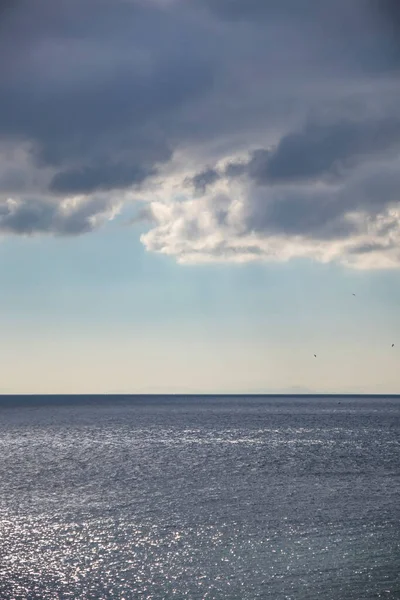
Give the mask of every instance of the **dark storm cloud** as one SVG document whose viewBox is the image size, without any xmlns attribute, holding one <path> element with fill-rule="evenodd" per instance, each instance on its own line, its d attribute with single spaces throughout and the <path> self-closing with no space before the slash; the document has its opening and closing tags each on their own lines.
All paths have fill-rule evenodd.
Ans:
<svg viewBox="0 0 400 600">
<path fill-rule="evenodd" d="M 79 86 L 65 89 L 63 85 L 56 86 L 49 94 L 38 81 L 36 89 L 24 89 L 22 83 L 1 86 L 0 107 L 0 134 L 6 137 L 23 137 L 38 144 L 38 156 L 47 163 L 56 165 L 75 158 L 84 158 L 87 151 L 98 152 L 96 144 L 106 144 L 108 140 L 120 151 L 127 143 L 127 137 L 131 134 L 132 152 L 138 151 L 134 144 L 136 131 L 141 142 L 143 123 L 150 121 L 149 135 L 151 135 L 151 120 L 154 115 L 162 115 L 171 108 L 175 108 L 193 95 L 197 95 L 208 82 L 208 74 L 199 63 L 191 73 L 183 58 L 182 64 L 159 64 L 155 67 L 150 67 L 148 72 L 135 73 L 133 67 L 128 66 L 118 72 L 104 74 L 100 81 L 91 81 L 89 87 L 83 81 Z M 159 149 L 147 143 L 146 153 L 151 148 L 158 159 Z"/>
<path fill-rule="evenodd" d="M 66 194 L 71 194 L 90 193 L 99 190 L 103 191 L 120 188 L 121 189 L 128 187 L 133 184 L 140 184 L 148 177 L 154 173 L 154 170 L 148 170 L 138 167 L 119 164 L 107 164 L 93 167 L 88 167 L 77 169 L 72 169 L 57 173 L 53 178 L 50 185 L 50 190 L 57 193 Z"/>
<path fill-rule="evenodd" d="M 375 159 L 387 153 L 399 152 L 400 148 L 400 117 L 371 118 L 367 120 L 341 120 L 333 123 L 315 122 L 309 121 L 302 130 L 289 133 L 282 137 L 275 148 L 254 150 L 248 162 L 229 162 L 222 173 L 210 168 L 195 175 L 191 180 L 197 190 L 203 192 L 222 177 L 232 178 L 246 176 L 258 185 L 324 180 L 334 181 L 346 176 L 347 172 L 366 161 Z"/>
<path fill-rule="evenodd" d="M 307 43 L 313 45 L 316 41 L 315 49 L 319 54 L 318 59 L 321 63 L 330 64 L 341 63 L 344 68 L 359 68 L 370 73 L 391 71 L 400 67 L 400 29 L 399 4 L 397 0 L 273 0 L 191 0 L 195 4 L 206 8 L 214 16 L 227 22 L 239 24 L 250 23 L 255 31 L 259 28 L 263 29 L 270 23 L 292 32 L 294 39 L 298 29 L 309 36 Z"/>
<path fill-rule="evenodd" d="M 1 0 L 0 3 L 0 16 L 4 16 L 13 6 L 15 4 L 16 0 Z"/>
<path fill-rule="evenodd" d="M 354 224 L 346 221 L 347 206 L 343 207 L 334 194 L 326 193 L 316 193 L 311 190 L 289 190 L 271 198 L 266 198 L 261 195 L 255 196 L 252 200 L 251 211 L 246 222 L 248 230 L 270 234 L 277 234 L 291 236 L 301 235 L 307 237 L 330 240 L 349 236 L 356 231 Z"/>
<path fill-rule="evenodd" d="M 360 221 L 364 223 L 370 220 L 375 223 L 386 210 L 399 204 L 400 174 L 395 163 L 391 168 L 376 170 L 371 173 L 366 170 L 338 188 L 329 186 L 316 190 L 309 186 L 296 186 L 277 188 L 255 188 L 250 193 L 245 227 L 247 231 L 262 232 L 266 234 L 282 234 L 292 236 L 298 235 L 314 239 L 328 240 L 348 238 L 358 230 L 359 220 L 351 219 L 352 215 L 363 215 Z M 384 236 L 390 233 L 391 224 L 383 223 L 379 228 L 380 235 Z"/>
<path fill-rule="evenodd" d="M 369 0 L 369 4 L 376 15 L 380 20 L 381 24 L 385 28 L 388 35 L 392 34 L 390 41 L 400 44 L 400 40 L 397 37 L 400 31 L 400 5 L 398 0 Z"/>
<path fill-rule="evenodd" d="M 157 123 L 172 140 L 190 135 L 190 129 L 183 131 L 185 123 L 175 116 L 183 106 L 209 92 L 218 74 L 221 80 L 245 59 L 249 67 L 264 65 L 265 77 L 281 68 L 282 57 L 291 43 L 300 52 L 311 45 L 305 57 L 310 63 L 331 61 L 331 55 L 346 68 L 346 63 L 351 64 L 353 54 L 369 50 L 355 37 L 347 55 L 343 57 L 342 20 L 350 20 L 346 3 L 340 0 L 334 11 L 332 2 L 310 0 L 300 3 L 293 0 L 245 1 L 213 0 L 210 6 L 214 10 L 241 15 L 249 13 L 258 18 L 260 13 L 268 17 L 263 30 L 257 34 L 248 30 L 215 32 L 211 24 L 191 14 L 190 5 L 179 4 L 163 9 L 144 3 L 115 0 L 62 0 L 56 4 L 48 0 L 29 1 L 19 0 L 7 13 L 7 28 L 3 27 L 2 58 L 0 72 L 0 135 L 24 138 L 33 142 L 41 160 L 56 165 L 75 158 L 82 158 L 100 144 L 106 146 L 110 136 L 114 151 L 128 141 L 134 148 L 136 130 L 148 123 Z M 318 32 L 327 11 L 336 15 L 331 37 L 322 42 L 319 38 L 301 39 L 310 33 L 301 27 L 305 20 Z M 358 31 L 370 40 L 372 25 L 358 20 Z M 282 45 L 274 55 L 270 40 L 274 42 L 278 25 Z M 351 9 L 351 18 L 365 13 L 357 0 L 358 11 Z M 381 36 L 376 33 L 374 47 L 382 41 Z M 204 119 L 201 126 L 212 135 Z M 222 102 L 219 112 L 222 117 L 225 108 Z M 315 56 L 315 43 L 321 52 Z M 383 44 L 381 52 L 388 50 Z M 297 37 L 292 36 L 297 27 Z"/>
<path fill-rule="evenodd" d="M 317 180 L 329 175 L 339 177 L 345 170 L 355 166 L 361 162 L 378 156 L 383 153 L 400 148 L 400 119 L 396 117 L 355 121 L 343 120 L 332 123 L 308 123 L 302 131 L 289 133 L 282 138 L 274 149 L 270 150 L 259 149 L 253 153 L 248 163 L 231 163 L 224 173 L 231 177 L 246 174 L 259 185 L 278 182 L 282 183 L 306 180 Z"/>
<path fill-rule="evenodd" d="M 322 4 L 324 4 L 324 0 L 303 0 L 300 2 L 297 0 L 246 0 L 245 2 L 242 0 L 191 0 L 199 6 L 204 6 L 212 12 L 220 17 L 233 20 L 271 18 L 286 18 L 290 13 L 290 16 L 302 19 L 309 17 Z"/>
<path fill-rule="evenodd" d="M 219 17 L 231 20 L 245 20 L 258 21 L 266 19 L 275 19 L 287 21 L 289 16 L 298 22 L 311 21 L 318 18 L 318 25 L 326 27 L 328 31 L 332 31 L 332 27 L 347 25 L 352 28 L 357 22 L 362 23 L 362 17 L 367 13 L 372 22 L 377 17 L 380 21 L 379 25 L 388 32 L 397 30 L 400 26 L 400 10 L 398 0 L 353 0 L 349 2 L 345 0 L 300 0 L 252 0 L 196 0 L 191 0 L 193 4 L 204 7 Z M 343 33 L 347 33 L 347 28 L 345 27 Z"/>
<path fill-rule="evenodd" d="M 0 135 L 3 140 L 24 140 L 32 143 L 32 154 L 38 166 L 51 165 L 62 171 L 53 178 L 52 187 L 65 193 L 128 186 L 138 180 L 138 174 L 151 174 L 153 165 L 168 160 L 172 153 L 159 124 L 172 111 L 177 111 L 186 103 L 198 98 L 212 83 L 212 65 L 195 41 L 196 34 L 189 36 L 178 15 L 128 2 L 106 1 L 61 2 L 55 11 L 54 3 L 42 0 L 37 3 L 20 2 L 7 12 L 8 28 L 2 43 L 3 57 L 0 66 Z M 116 157 L 122 154 L 124 159 L 118 164 Z"/>
</svg>

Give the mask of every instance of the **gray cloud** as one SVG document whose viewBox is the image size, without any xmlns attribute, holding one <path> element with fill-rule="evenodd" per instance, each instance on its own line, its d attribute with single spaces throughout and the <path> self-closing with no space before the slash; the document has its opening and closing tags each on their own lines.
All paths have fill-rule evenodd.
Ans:
<svg viewBox="0 0 400 600">
<path fill-rule="evenodd" d="M 248 0 L 244 2 L 241 0 L 194 0 L 194 3 L 200 6 L 204 6 L 212 12 L 220 17 L 232 20 L 254 19 L 258 20 L 261 18 L 274 18 L 287 19 L 288 14 L 298 19 L 306 19 L 315 14 L 319 7 L 324 4 L 324 0 L 303 0 L 301 4 L 295 0 L 271 0 L 268 2 L 261 0 Z"/>
<path fill-rule="evenodd" d="M 381 215 L 385 214 L 390 207 L 400 208 L 400 174 L 398 168 L 399 164 L 397 160 L 389 167 L 379 166 L 370 171 L 368 167 L 344 182 L 339 186 L 331 186 L 325 185 L 321 188 L 317 189 L 308 185 L 302 186 L 285 186 L 277 188 L 251 188 L 248 195 L 245 226 L 249 230 L 266 234 L 282 234 L 290 236 L 298 235 L 321 240 L 348 239 L 369 223 L 378 223 Z M 390 233 L 390 228 L 385 221 L 378 227 L 380 235 L 385 236 Z M 353 219 L 354 215 L 359 215 L 360 218 Z"/>
<path fill-rule="evenodd" d="M 286 134 L 273 150 L 260 149 L 254 152 L 247 163 L 231 163 L 224 173 L 230 177 L 246 174 L 260 186 L 270 183 L 309 180 L 316 180 L 328 175 L 338 177 L 347 169 L 354 167 L 361 162 L 387 151 L 400 149 L 400 117 L 384 117 L 382 118 L 356 121 L 344 120 L 332 123 L 308 123 L 302 131 Z"/>
<path fill-rule="evenodd" d="M 390 54 L 383 36 L 365 17 L 366 11 L 359 2 L 350 12 L 342 0 L 333 8 L 332 3 L 323 0 L 298 3 L 293 0 L 266 2 L 250 0 L 246 2 L 217 1 L 209 4 L 216 9 L 237 13 L 239 20 L 248 13 L 259 17 L 260 12 L 268 17 L 260 31 L 233 27 L 221 31 L 214 28 L 212 21 L 191 13 L 190 6 L 172 4 L 163 9 L 145 3 L 104 0 L 61 1 L 56 7 L 50 0 L 40 0 L 33 6 L 31 2 L 20 0 L 7 13 L 7 22 L 2 31 L 3 59 L 0 64 L 0 135 L 27 139 L 33 143 L 38 160 L 59 167 L 79 159 L 85 167 L 96 166 L 84 163 L 90 158 L 97 162 L 99 152 L 119 152 L 128 146 L 133 154 L 140 154 L 143 138 L 151 140 L 155 131 L 161 131 L 169 146 L 202 133 L 194 130 L 195 124 L 184 109 L 194 101 L 205 99 L 198 113 L 203 135 L 211 137 L 227 126 L 232 131 L 240 125 L 221 95 L 230 93 L 225 86 L 232 79 L 238 101 L 243 93 L 248 97 L 240 116 L 247 121 L 252 106 L 246 72 L 259 71 L 263 78 L 276 77 L 280 79 L 292 69 L 311 78 L 313 73 L 321 75 L 332 61 L 341 67 L 343 73 L 352 71 L 352 57 L 356 54 Z M 347 55 L 343 57 L 343 24 L 357 22 L 358 33 L 375 42 L 371 52 L 355 37 Z M 322 24 L 335 22 L 335 28 L 326 39 L 310 35 L 308 22 L 317 33 Z M 213 89 L 221 100 L 220 107 L 211 114 L 207 101 Z M 336 15 L 334 21 L 324 16 L 327 11 Z M 261 100 L 265 103 L 271 94 L 270 88 Z M 150 144 L 152 149 L 158 157 L 158 145 Z"/>
<path fill-rule="evenodd" d="M 400 172 L 398 159 L 394 159 L 391 164 L 379 163 L 371 170 L 369 165 L 355 172 L 338 186 L 301 184 L 257 187 L 254 183 L 242 185 L 240 191 L 235 183 L 231 185 L 231 196 L 207 195 L 195 201 L 174 203 L 161 211 L 156 203 L 152 207 L 156 225 L 141 237 L 148 250 L 174 255 L 180 262 L 271 260 L 284 260 L 297 256 L 305 256 L 320 260 L 334 260 L 367 268 L 389 266 L 400 267 Z"/>
<path fill-rule="evenodd" d="M 354 239 L 354 247 L 394 251 L 392 210 L 397 208 L 399 183 L 395 176 L 400 146 L 399 5 L 395 0 L 270 0 L 173 0 L 166 2 L 135 0 L 22 0 L 1 4 L 0 39 L 0 163 L 0 191 L 15 196 L 15 203 L 1 203 L 0 231 L 24 234 L 46 232 L 63 235 L 92 231 L 113 213 L 112 195 L 139 186 L 150 207 L 144 211 L 152 220 L 146 243 L 149 249 L 165 248 L 173 255 L 193 254 L 211 257 L 269 256 L 268 239 L 302 240 L 306 247 L 320 248 L 321 244 L 344 248 Z M 188 184 L 195 190 L 195 198 L 185 202 Z M 15 162 L 6 154 L 17 147 Z M 369 226 L 373 230 L 372 239 L 364 239 Z M 80 196 L 75 205 L 67 202 L 72 196 Z"/>
<path fill-rule="evenodd" d="M 129 185 L 142 183 L 145 179 L 154 173 L 154 170 L 147 170 L 140 167 L 123 165 L 119 164 L 113 165 L 109 163 L 103 166 L 97 165 L 94 167 L 86 167 L 79 169 L 72 169 L 57 173 L 53 178 L 50 185 L 50 189 L 56 193 L 69 194 L 90 193 L 99 190 L 103 191 L 129 187 Z"/>
<path fill-rule="evenodd" d="M 400 64 L 400 41 L 399 37 L 400 25 L 399 10 L 397 0 L 354 0 L 350 3 L 346 0 L 303 0 L 299 3 L 294 0 L 272 0 L 268 2 L 261 0 L 249 0 L 245 2 L 238 0 L 191 0 L 197 5 L 205 7 L 216 17 L 239 26 L 243 23 L 250 23 L 255 31 L 265 29 L 267 23 L 272 22 L 287 34 L 291 29 L 295 40 L 297 29 L 311 36 L 307 43 L 320 51 L 319 61 L 331 64 L 339 62 L 352 68 L 360 68 L 369 72 L 386 72 L 398 68 Z"/>
<path fill-rule="evenodd" d="M 8 22 L 7 36 L 2 43 L 5 60 L 0 61 L 0 136 L 4 139 L 20 139 L 31 143 L 33 156 L 38 167 L 49 165 L 62 172 L 54 178 L 52 187 L 68 192 L 69 181 L 72 194 L 79 186 L 82 191 L 96 189 L 96 176 L 99 176 L 98 189 L 126 187 L 137 180 L 134 168 L 129 176 L 129 165 L 133 163 L 141 173 L 151 173 L 154 164 L 167 161 L 172 154 L 161 122 L 170 112 L 180 110 L 185 103 L 199 97 L 212 84 L 213 68 L 207 56 L 194 42 L 195 31 L 188 37 L 185 26 L 178 14 L 127 2 L 102 0 L 98 3 L 92 0 L 61 2 L 56 12 L 50 1 L 41 0 L 36 4 L 21 2 L 7 12 Z M 185 49 L 183 53 L 176 41 L 178 36 Z M 123 160 L 118 164 L 115 158 L 123 154 Z"/>
<path fill-rule="evenodd" d="M 400 145 L 400 119 L 387 117 L 377 120 L 371 119 L 367 121 L 342 121 L 329 125 L 309 124 L 303 132 L 290 134 L 281 139 L 276 149 L 267 160 L 265 172 L 262 164 L 253 164 L 252 177 L 259 182 L 316 178 L 335 169 L 339 170 L 346 167 L 352 160 L 356 161 Z"/>
<path fill-rule="evenodd" d="M 316 193 L 311 190 L 287 190 L 269 199 L 256 195 L 252 197 L 251 211 L 246 221 L 246 225 L 249 230 L 271 234 L 277 233 L 292 236 L 299 235 L 328 240 L 351 236 L 357 229 L 354 224 L 346 220 L 347 205 L 344 209 L 334 194 L 324 193 Z"/>
<path fill-rule="evenodd" d="M 196 192 L 204 194 L 208 187 L 211 186 L 219 180 L 221 176 L 216 169 L 212 168 L 207 168 L 194 176 L 185 180 L 185 184 L 186 183 L 193 186 Z"/>
<path fill-rule="evenodd" d="M 58 236 L 75 236 L 90 232 L 98 228 L 100 224 L 112 217 L 115 208 L 111 199 L 101 198 L 94 198 L 72 204 L 46 199 L 26 198 L 22 200 L 9 200 L 0 202 L 0 232 L 4 233 L 21 235 L 50 234 Z"/>
<path fill-rule="evenodd" d="M 386 243 L 373 242 L 365 243 L 351 247 L 349 250 L 349 253 L 356 256 L 359 255 L 377 253 L 382 253 L 386 252 L 395 248 L 395 244 L 390 241 Z"/>
<path fill-rule="evenodd" d="M 301 131 L 288 133 L 281 138 L 275 147 L 267 150 L 261 148 L 251 152 L 250 160 L 237 162 L 231 160 L 222 171 L 210 167 L 194 176 L 190 180 L 197 191 L 205 193 L 206 189 L 224 177 L 232 179 L 246 176 L 257 185 L 262 186 L 268 185 L 320 181 L 335 183 L 347 176 L 348 172 L 368 161 L 398 154 L 400 150 L 400 117 L 394 116 L 357 120 L 342 119 L 336 122 L 323 122 L 309 121 Z M 292 211 L 297 212 L 294 205 Z"/>
<path fill-rule="evenodd" d="M 154 223 L 155 221 L 154 216 L 152 212 L 151 207 L 147 206 L 137 211 L 137 213 L 127 221 L 127 225 L 133 225 L 147 223 Z"/>
</svg>

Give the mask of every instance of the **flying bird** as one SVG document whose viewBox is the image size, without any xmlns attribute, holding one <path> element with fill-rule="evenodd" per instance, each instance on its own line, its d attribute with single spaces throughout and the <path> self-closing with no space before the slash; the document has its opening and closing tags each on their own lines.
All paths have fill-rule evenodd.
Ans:
<svg viewBox="0 0 400 600">
<path fill-rule="evenodd" d="M 314 355 L 315 359 L 317 355 L 315 353 Z"/>
<path fill-rule="evenodd" d="M 392 343 L 392 347 L 394 347 L 394 345 L 396 344 Z"/>
<path fill-rule="evenodd" d="M 354 293 L 351 295 L 356 296 L 356 294 Z"/>
</svg>

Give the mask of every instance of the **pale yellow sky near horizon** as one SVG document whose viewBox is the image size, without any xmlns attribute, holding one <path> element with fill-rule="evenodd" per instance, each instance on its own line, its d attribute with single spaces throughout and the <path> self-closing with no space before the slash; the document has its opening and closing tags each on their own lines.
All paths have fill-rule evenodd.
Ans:
<svg viewBox="0 0 400 600">
<path fill-rule="evenodd" d="M 3 341 L 0 352 L 2 369 L 0 393 L 78 393 L 266 393 L 298 391 L 317 393 L 397 393 L 400 389 L 400 374 L 397 349 L 376 344 L 366 346 L 363 340 L 343 343 L 328 341 L 315 350 L 309 341 L 300 344 L 244 338 L 218 339 L 209 334 L 170 337 L 165 333 L 134 336 L 108 332 L 87 336 L 73 332 L 61 334 L 52 337 L 51 333 L 38 337 L 18 335 Z"/>
</svg>

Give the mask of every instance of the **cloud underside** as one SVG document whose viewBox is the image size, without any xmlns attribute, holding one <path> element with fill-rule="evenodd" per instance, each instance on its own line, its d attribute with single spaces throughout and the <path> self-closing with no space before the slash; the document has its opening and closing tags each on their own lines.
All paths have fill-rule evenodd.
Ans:
<svg viewBox="0 0 400 600">
<path fill-rule="evenodd" d="M 276 191 L 264 190 L 262 194 L 257 190 L 238 191 L 236 186 L 231 188 L 232 197 L 222 193 L 188 201 L 166 204 L 154 203 L 152 207 L 152 219 L 155 226 L 142 236 L 142 242 L 148 250 L 174 256 L 181 263 L 229 262 L 242 263 L 253 261 L 271 261 L 280 262 L 300 257 L 325 262 L 336 261 L 351 267 L 368 269 L 397 267 L 400 262 L 400 208 L 398 202 L 392 201 L 393 197 L 389 186 L 386 205 L 376 210 L 364 205 L 357 206 L 350 200 L 346 204 L 346 196 L 367 185 L 369 181 L 354 181 L 349 191 L 338 188 L 334 193 L 331 189 L 302 191 L 304 196 L 296 188 Z M 400 177 L 397 173 L 392 176 L 392 186 L 400 185 Z"/>
<path fill-rule="evenodd" d="M 336 261 L 358 268 L 400 267 L 400 12 L 397 0 L 303 0 L 246 0 L 147 0 L 63 0 L 56 5 L 50 0 L 3 2 L 0 12 L 0 231 L 4 235 L 78 235 L 94 231 L 121 212 L 127 201 L 141 200 L 138 216 L 130 221 L 148 228 L 140 237 L 147 251 L 167 254 L 181 263 L 268 261 L 284 261 L 301 256 L 320 261 Z"/>
<path fill-rule="evenodd" d="M 9 198 L 0 204 L 0 233 L 30 236 L 42 234 L 51 234 L 57 236 L 76 236 L 96 230 L 107 221 L 112 220 L 120 210 L 118 203 L 114 203 L 108 198 L 101 198 L 71 197 L 60 201 L 54 201 L 54 199 L 28 198 L 24 200 Z"/>
</svg>

